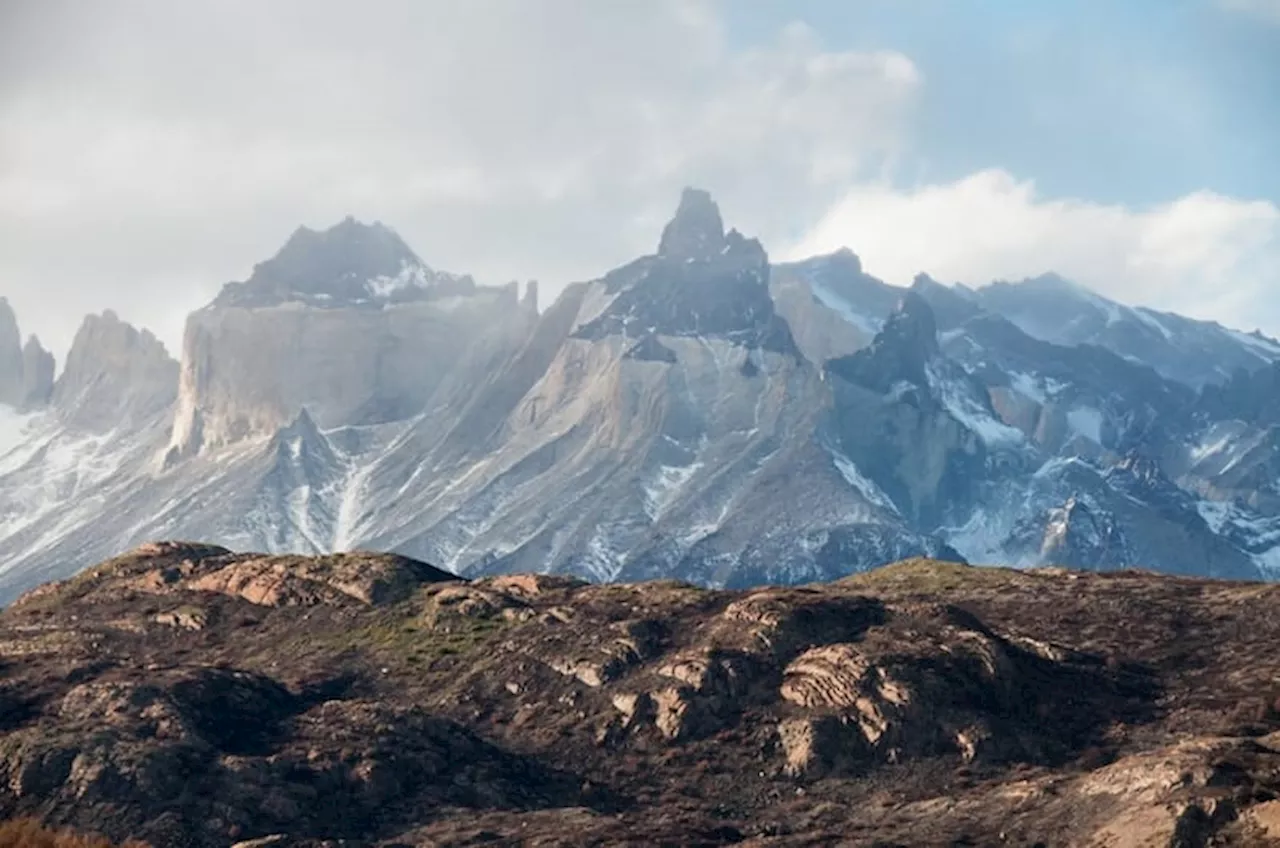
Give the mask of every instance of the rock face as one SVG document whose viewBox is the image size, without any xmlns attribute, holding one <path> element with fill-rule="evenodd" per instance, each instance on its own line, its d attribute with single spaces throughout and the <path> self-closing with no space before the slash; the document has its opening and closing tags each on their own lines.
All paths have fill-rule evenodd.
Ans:
<svg viewBox="0 0 1280 848">
<path fill-rule="evenodd" d="M 45 406 L 51 399 L 54 386 L 56 365 L 54 355 L 44 349 L 37 337 L 31 335 L 22 349 L 22 363 L 23 383 L 21 404 L 27 408 L 37 408 Z"/>
<path fill-rule="evenodd" d="M 519 345 L 533 318 L 529 310 L 519 310 L 515 291 L 477 286 L 471 279 L 432 271 L 418 259 L 395 233 L 379 224 L 367 226 L 349 219 L 324 232 L 300 229 L 274 258 L 257 266 L 248 282 L 229 284 L 211 306 L 192 315 L 186 329 L 178 407 L 172 438 L 173 459 L 272 433 L 306 409 L 322 428 L 403 421 L 421 412 L 457 360 L 500 354 Z"/>
<path fill-rule="evenodd" d="M 65 367 L 52 391 L 52 403 L 61 418 L 78 429 L 97 431 L 140 426 L 169 409 L 174 401 L 178 366 L 155 336 L 121 321 L 114 312 L 86 318 L 74 340 Z"/>
<path fill-rule="evenodd" d="M 827 585 L 728 592 L 671 582 L 600 586 L 548 575 L 508 575 L 466 582 L 404 557 L 360 553 L 312 559 L 239 554 L 211 545 L 154 543 L 27 595 L 0 614 L 6 675 L 0 690 L 0 816 L 25 815 L 158 845 L 415 845 L 492 843 L 724 845 L 753 840 L 781 844 L 1260 845 L 1277 822 L 1274 797 L 1280 789 L 1280 724 L 1270 647 L 1280 635 L 1273 611 L 1280 588 L 1128 573 L 1020 572 L 914 560 Z"/>
<path fill-rule="evenodd" d="M 685 260 L 711 260 L 723 251 L 725 244 L 725 230 L 719 209 L 707 191 L 687 187 L 682 193 L 679 205 L 673 219 L 664 227 L 658 249 L 658 256 L 680 261 Z"/>
<path fill-rule="evenodd" d="M 843 454 L 867 477 L 867 484 L 916 526 L 936 526 L 948 518 L 948 509 L 974 501 L 977 483 L 985 475 L 987 446 L 954 412 L 961 401 L 983 412 L 980 389 L 970 385 L 963 372 L 944 375 L 945 365 L 940 359 L 935 320 L 927 301 L 910 291 L 869 346 L 852 355 L 827 363 L 834 393 L 833 428 Z"/>
<path fill-rule="evenodd" d="M 22 403 L 24 392 L 24 374 L 21 337 L 16 316 L 7 300 L 0 298 L 0 402 L 16 407 Z"/>
<path fill-rule="evenodd" d="M 187 325 L 178 409 L 173 438 L 174 449 L 184 455 L 269 434 L 307 408 L 322 427 L 386 423 L 406 419 L 420 413 L 456 358 L 472 348 L 508 344 L 524 324 L 514 301 L 486 290 L 443 308 L 436 302 L 413 302 L 381 310 L 345 311 L 294 304 L 248 309 L 238 307 L 216 308 L 193 314 Z"/>
<path fill-rule="evenodd" d="M 6 299 L 0 296 L 0 403 L 19 410 L 30 410 L 42 407 L 49 402 L 52 393 L 55 365 L 53 355 L 44 350 L 36 336 L 32 336 L 23 345 L 16 315 Z"/>
</svg>

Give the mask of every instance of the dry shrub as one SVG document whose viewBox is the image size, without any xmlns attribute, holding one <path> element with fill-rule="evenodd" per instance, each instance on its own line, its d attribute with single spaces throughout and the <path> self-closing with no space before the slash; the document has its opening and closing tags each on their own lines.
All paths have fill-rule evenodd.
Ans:
<svg viewBox="0 0 1280 848">
<path fill-rule="evenodd" d="M 79 834 L 69 830 L 56 830 L 46 827 L 36 819 L 18 819 L 0 823 L 0 848 L 150 848 L 145 843 L 130 841 L 121 846 L 99 836 Z"/>
</svg>

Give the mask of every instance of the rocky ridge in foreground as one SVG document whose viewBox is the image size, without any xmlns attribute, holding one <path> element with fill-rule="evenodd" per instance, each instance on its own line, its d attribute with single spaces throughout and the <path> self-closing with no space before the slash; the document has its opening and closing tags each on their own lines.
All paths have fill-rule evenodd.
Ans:
<svg viewBox="0 0 1280 848">
<path fill-rule="evenodd" d="M 719 592 L 670 582 L 593 586 L 564 577 L 508 575 L 467 582 L 414 560 L 389 555 L 351 554 L 312 558 L 238 554 L 210 546 L 158 542 L 31 593 L 0 614 L 0 817 L 35 815 L 53 823 L 169 845 L 344 845 L 1253 845 L 1280 838 L 1280 755 L 1278 586 L 1117 572 L 1009 571 L 914 560 L 826 585 Z"/>
</svg>

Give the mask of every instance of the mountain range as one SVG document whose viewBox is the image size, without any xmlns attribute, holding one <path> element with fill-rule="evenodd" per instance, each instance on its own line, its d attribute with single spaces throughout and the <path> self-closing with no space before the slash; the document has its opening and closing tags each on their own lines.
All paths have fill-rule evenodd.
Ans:
<svg viewBox="0 0 1280 848">
<path fill-rule="evenodd" d="M 849 249 L 795 263 L 772 263 L 760 242 L 726 226 L 707 192 L 688 189 L 655 250 L 592 281 L 573 283 L 542 309 L 535 283 L 491 286 L 428 266 L 390 227 L 347 219 L 325 231 L 300 228 L 277 253 L 189 317 L 177 361 L 154 336 L 107 313 L 86 318 L 60 371 L 36 338 L 24 340 L 7 302 L 0 313 L 0 602 L 46 580 L 62 578 L 149 539 L 181 537 L 266 553 L 393 550 L 470 577 L 512 572 L 560 573 L 601 581 L 676 578 L 724 588 L 830 579 L 910 556 L 1103 570 L 1143 565 L 1189 575 L 1269 579 L 1280 562 L 1280 342 L 1152 309 L 1123 306 L 1054 275 L 969 289 L 920 276 L 906 289 L 873 278 Z"/>
</svg>

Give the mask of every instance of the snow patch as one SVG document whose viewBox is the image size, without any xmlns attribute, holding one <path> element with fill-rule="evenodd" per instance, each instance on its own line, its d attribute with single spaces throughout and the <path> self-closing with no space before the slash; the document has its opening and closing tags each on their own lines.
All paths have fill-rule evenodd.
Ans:
<svg viewBox="0 0 1280 848">
<path fill-rule="evenodd" d="M 1011 372 L 1010 375 L 1012 388 L 1025 396 L 1042 404 L 1046 402 L 1047 398 L 1044 389 L 1037 378 L 1029 374 L 1018 372 Z"/>
<path fill-rule="evenodd" d="M 1215 534 L 1220 534 L 1233 515 L 1234 509 L 1230 503 L 1215 501 L 1200 500 L 1196 505 L 1197 511 L 1204 521 Z"/>
<path fill-rule="evenodd" d="M 947 379 L 930 366 L 928 373 L 930 383 L 942 404 L 951 415 L 964 426 L 973 432 L 988 446 L 1006 446 L 1023 444 L 1025 437 L 1022 431 L 1001 422 L 976 399 L 955 381 Z"/>
<path fill-rule="evenodd" d="M 1072 409 L 1067 413 L 1067 422 L 1069 427 L 1073 432 L 1090 440 L 1097 444 L 1102 445 L 1102 432 L 1104 420 L 1103 413 L 1096 408 L 1088 406 L 1080 406 Z"/>
<path fill-rule="evenodd" d="M 1229 429 L 1215 426 L 1207 433 L 1202 441 L 1192 447 L 1189 452 L 1189 457 L 1194 465 L 1207 459 L 1227 451 L 1232 447 L 1239 435 Z"/>
<path fill-rule="evenodd" d="M 424 289 L 428 286 L 427 271 L 423 266 L 406 261 L 402 265 L 400 270 L 397 274 L 390 276 L 384 276 L 371 279 L 366 282 L 366 288 L 370 295 L 377 299 L 386 299 L 401 291 L 412 288 Z"/>
<path fill-rule="evenodd" d="M 945 527 L 940 529 L 939 535 L 969 562 L 977 564 L 1004 564 L 1007 558 L 1003 550 L 1003 544 L 1011 532 L 1014 523 L 1013 510 L 976 508 L 966 523 L 958 527 Z"/>
<path fill-rule="evenodd" d="M 7 406 L 0 406 L 0 455 L 6 454 L 23 443 L 29 431 L 34 420 L 40 416 L 36 413 L 24 413 Z"/>
<path fill-rule="evenodd" d="M 824 306 L 836 312 L 847 322 L 866 333 L 873 336 L 881 330 L 882 322 L 874 318 L 860 313 L 845 299 L 841 297 L 823 285 L 811 279 L 809 281 L 811 290 L 816 299 Z"/>
<path fill-rule="evenodd" d="M 1076 466 L 1087 469 L 1093 470 L 1092 466 L 1081 458 L 1073 456 L 1055 457 L 1048 460 L 1034 473 L 1033 478 L 1044 479 L 1059 475 L 1066 471 L 1069 467 Z"/>
<path fill-rule="evenodd" d="M 1158 319 L 1157 314 L 1144 308 L 1136 308 L 1131 311 L 1142 323 L 1155 330 L 1163 336 L 1165 340 L 1170 341 L 1173 339 L 1173 333 Z"/>
<path fill-rule="evenodd" d="M 1280 347 L 1273 341 L 1259 338 L 1248 333 L 1233 329 L 1228 331 L 1232 337 L 1265 356 L 1269 360 L 1274 360 L 1280 358 Z"/>
<path fill-rule="evenodd" d="M 854 463 L 841 454 L 833 452 L 832 457 L 834 465 L 845 481 L 871 503 L 889 511 L 894 514 L 899 514 L 898 509 L 881 488 L 860 472 Z"/>
<path fill-rule="evenodd" d="M 661 518 L 676 499 L 684 486 L 703 466 L 703 462 L 699 461 L 686 466 L 678 466 L 660 465 L 650 479 L 642 483 L 645 513 L 652 521 Z"/>
</svg>

